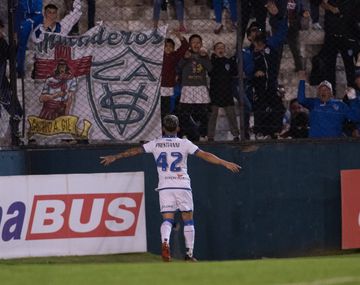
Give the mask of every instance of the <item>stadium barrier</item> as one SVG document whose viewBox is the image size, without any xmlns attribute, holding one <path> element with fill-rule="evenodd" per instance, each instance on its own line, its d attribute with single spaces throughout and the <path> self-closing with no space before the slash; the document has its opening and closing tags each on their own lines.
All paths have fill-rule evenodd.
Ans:
<svg viewBox="0 0 360 285">
<path fill-rule="evenodd" d="M 216 260 L 300 256 L 323 253 L 341 249 L 341 209 L 340 170 L 360 169 L 358 142 L 348 142 L 340 144 L 336 141 L 326 142 L 301 142 L 269 144 L 259 143 L 252 145 L 201 145 L 202 148 L 230 160 L 238 162 L 243 168 L 240 174 L 233 174 L 219 167 L 208 164 L 194 157 L 189 157 L 189 171 L 192 181 L 195 209 L 194 215 L 196 230 L 195 255 L 202 260 Z M 125 163 L 116 163 L 104 168 L 99 162 L 99 156 L 120 151 L 129 146 L 70 147 L 59 149 L 51 148 L 11 151 L 2 151 L 0 157 L 0 176 L 27 175 L 79 174 L 126 172 L 145 172 L 145 200 L 147 245 L 148 251 L 158 254 L 160 250 L 160 237 L 159 228 L 161 221 L 157 194 L 154 190 L 157 185 L 157 175 L 152 156 L 146 155 L 127 159 Z M 173 233 L 171 240 L 173 256 L 181 258 L 183 253 L 183 235 L 181 230 Z M 8 195 L 16 192 L 17 186 L 14 182 L 9 188 L 0 190 Z M 4 210 L 0 224 L 0 231 L 4 231 L 4 221 L 10 217 Z"/>
</svg>

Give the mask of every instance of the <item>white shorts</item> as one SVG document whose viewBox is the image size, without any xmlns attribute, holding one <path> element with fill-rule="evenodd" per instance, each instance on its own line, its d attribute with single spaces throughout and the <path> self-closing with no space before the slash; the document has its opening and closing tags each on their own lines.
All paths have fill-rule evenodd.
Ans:
<svg viewBox="0 0 360 285">
<path fill-rule="evenodd" d="M 192 192 L 187 190 L 161 190 L 159 192 L 160 212 L 175 212 L 178 210 L 182 212 L 193 211 L 193 201 Z"/>
</svg>

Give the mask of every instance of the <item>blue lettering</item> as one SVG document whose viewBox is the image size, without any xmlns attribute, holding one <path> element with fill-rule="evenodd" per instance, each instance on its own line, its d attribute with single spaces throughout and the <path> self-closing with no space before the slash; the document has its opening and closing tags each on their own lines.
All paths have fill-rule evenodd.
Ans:
<svg viewBox="0 0 360 285">
<path fill-rule="evenodd" d="M 21 202 L 13 202 L 15 203 L 11 204 L 7 212 L 8 215 L 12 215 L 16 213 L 18 214 L 5 222 L 3 227 L 2 234 L 2 240 L 4 241 L 8 241 L 12 239 L 17 240 L 21 239 L 21 235 L 26 209 L 25 204 Z M 3 210 L 0 206 L 0 222 L 1 224 Z"/>
</svg>

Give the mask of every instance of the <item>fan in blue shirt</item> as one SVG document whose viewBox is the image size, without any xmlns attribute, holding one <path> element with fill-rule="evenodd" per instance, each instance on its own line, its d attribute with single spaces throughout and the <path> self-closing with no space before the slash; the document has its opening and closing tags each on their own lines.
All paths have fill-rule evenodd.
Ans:
<svg viewBox="0 0 360 285">
<path fill-rule="evenodd" d="M 297 98 L 300 104 L 310 110 L 310 125 L 309 138 L 334 138 L 343 136 L 343 125 L 346 120 L 349 120 L 355 122 L 360 122 L 360 101 L 354 96 L 349 96 L 349 106 L 341 100 L 333 98 L 333 91 L 331 83 L 327 81 L 321 82 L 318 87 L 318 98 L 305 98 L 305 80 L 300 80 Z"/>
</svg>

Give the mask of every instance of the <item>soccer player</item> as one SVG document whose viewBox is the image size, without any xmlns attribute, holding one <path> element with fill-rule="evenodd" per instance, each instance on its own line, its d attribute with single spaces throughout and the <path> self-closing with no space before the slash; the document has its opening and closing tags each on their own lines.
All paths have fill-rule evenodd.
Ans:
<svg viewBox="0 0 360 285">
<path fill-rule="evenodd" d="M 187 155 L 193 154 L 213 164 L 218 164 L 223 166 L 233 172 L 238 172 L 241 168 L 239 165 L 222 159 L 208 152 L 203 151 L 187 139 L 183 139 L 176 137 L 179 130 L 179 119 L 174 115 L 166 115 L 163 120 L 163 130 L 165 135 L 161 138 L 153 140 L 145 144 L 141 147 L 135 147 L 114 155 L 100 157 L 102 164 L 106 166 L 119 159 L 137 155 L 144 153 L 152 153 L 156 161 L 159 179 L 158 188 L 156 189 L 159 193 L 160 211 L 163 217 L 163 222 L 160 228 L 162 245 L 162 260 L 166 262 L 171 261 L 169 244 L 171 231 L 174 224 L 174 215 L 178 209 L 181 213 L 182 219 L 184 223 L 184 232 L 186 252 L 185 261 L 196 261 L 193 255 L 195 233 L 193 217 L 193 200 L 192 196 L 190 178 L 187 172 Z"/>
</svg>

